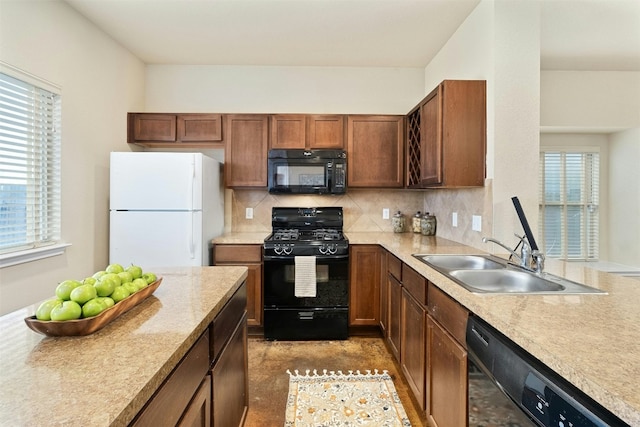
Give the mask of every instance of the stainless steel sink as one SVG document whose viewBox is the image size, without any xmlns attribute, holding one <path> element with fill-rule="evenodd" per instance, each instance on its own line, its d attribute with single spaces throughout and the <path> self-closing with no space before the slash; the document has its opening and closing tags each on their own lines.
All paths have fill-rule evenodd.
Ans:
<svg viewBox="0 0 640 427">
<path fill-rule="evenodd" d="M 500 269 L 505 268 L 507 263 L 506 260 L 499 260 L 482 255 L 422 255 L 416 254 L 415 257 L 437 269 L 450 270 L 473 270 L 496 269 Z"/>
<path fill-rule="evenodd" d="M 415 254 L 413 256 L 451 279 L 472 293 L 513 295 L 518 294 L 606 294 L 606 292 L 547 273 L 538 274 L 510 264 L 506 260 L 488 255 L 437 255 Z"/>
</svg>

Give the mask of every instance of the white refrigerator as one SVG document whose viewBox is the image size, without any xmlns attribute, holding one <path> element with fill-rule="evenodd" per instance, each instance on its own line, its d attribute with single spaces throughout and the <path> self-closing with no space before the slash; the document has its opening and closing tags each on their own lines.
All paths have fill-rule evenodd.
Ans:
<svg viewBox="0 0 640 427">
<path fill-rule="evenodd" d="M 224 193 L 221 185 L 219 161 L 199 153 L 153 152 L 112 152 L 110 160 L 110 205 L 109 262 L 127 265 L 136 264 L 143 268 L 209 265 L 210 240 L 224 232 Z"/>
</svg>

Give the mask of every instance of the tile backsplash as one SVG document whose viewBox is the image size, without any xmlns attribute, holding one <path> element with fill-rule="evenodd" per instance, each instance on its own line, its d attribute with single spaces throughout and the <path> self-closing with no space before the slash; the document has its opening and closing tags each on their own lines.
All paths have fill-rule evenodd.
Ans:
<svg viewBox="0 0 640 427">
<path fill-rule="evenodd" d="M 408 218 L 417 211 L 422 211 L 424 193 L 420 191 L 374 190 L 362 190 L 350 189 L 346 195 L 273 195 L 264 190 L 227 190 L 225 194 L 225 219 L 226 231 L 235 232 L 269 232 L 271 228 L 271 213 L 272 207 L 303 207 L 342 206 L 344 211 L 344 230 L 354 232 L 392 232 L 391 219 L 382 219 L 382 208 L 388 208 L 391 216 L 399 210 Z M 253 208 L 253 219 L 245 219 L 246 208 Z"/>
<path fill-rule="evenodd" d="M 464 244 L 486 250 L 486 245 L 482 243 L 482 236 L 490 236 L 492 232 L 492 191 L 491 180 L 487 179 L 483 188 L 424 190 L 371 190 L 349 189 L 347 194 L 338 196 L 330 195 L 273 195 L 264 190 L 236 190 L 226 189 L 225 194 L 225 232 L 263 232 L 267 233 L 271 231 L 271 207 L 303 207 L 342 206 L 344 210 L 344 231 L 349 232 L 393 232 L 391 219 L 382 219 L 382 208 L 388 208 L 391 216 L 399 210 L 406 216 L 408 229 L 410 218 L 416 211 L 429 212 L 437 216 L 438 223 L 436 235 Z M 482 232 L 472 230 L 472 215 L 482 215 Z M 253 208 L 253 219 L 245 219 L 246 208 Z M 457 227 L 452 226 L 452 212 L 457 212 Z"/>
</svg>

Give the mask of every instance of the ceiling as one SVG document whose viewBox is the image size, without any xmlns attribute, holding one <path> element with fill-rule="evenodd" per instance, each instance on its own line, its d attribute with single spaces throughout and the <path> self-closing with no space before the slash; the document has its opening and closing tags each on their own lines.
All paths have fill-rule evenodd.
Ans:
<svg viewBox="0 0 640 427">
<path fill-rule="evenodd" d="M 291 66 L 416 67 L 425 67 L 481 0 L 64 0 L 146 63 L 155 64 L 272 65 Z M 541 68 L 559 70 L 587 70 L 640 71 L 640 0 L 541 0 Z"/>
</svg>

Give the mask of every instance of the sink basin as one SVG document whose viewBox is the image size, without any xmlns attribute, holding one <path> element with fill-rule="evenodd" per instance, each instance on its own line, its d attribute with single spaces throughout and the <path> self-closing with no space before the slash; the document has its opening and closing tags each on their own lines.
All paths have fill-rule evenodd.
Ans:
<svg viewBox="0 0 640 427">
<path fill-rule="evenodd" d="M 557 292 L 566 289 L 561 284 L 555 283 L 530 273 L 522 271 L 506 270 L 455 270 L 450 273 L 451 277 L 462 283 L 464 287 L 474 292 L 483 293 L 524 293 Z"/>
<path fill-rule="evenodd" d="M 488 255 L 444 255 L 414 254 L 413 256 L 451 279 L 472 293 L 513 295 L 518 294 L 606 294 L 606 292 L 547 273 L 538 274 L 510 264 L 506 260 Z"/>
<path fill-rule="evenodd" d="M 437 269 L 450 270 L 470 270 L 501 269 L 506 267 L 506 261 L 500 262 L 487 256 L 479 255 L 415 255 L 413 256 Z"/>
</svg>

